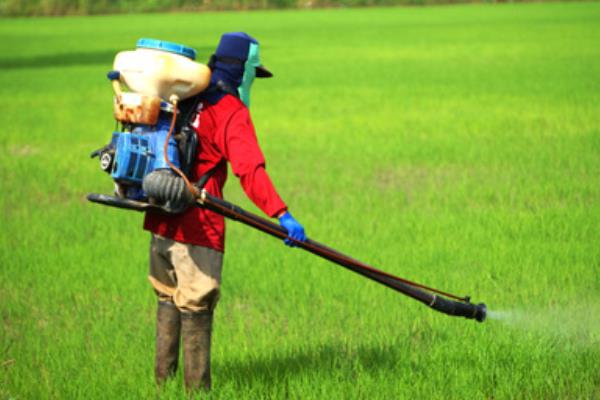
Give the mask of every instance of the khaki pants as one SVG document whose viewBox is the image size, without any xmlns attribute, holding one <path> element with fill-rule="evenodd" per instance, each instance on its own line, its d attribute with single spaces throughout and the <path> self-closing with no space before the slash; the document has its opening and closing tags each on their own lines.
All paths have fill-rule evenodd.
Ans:
<svg viewBox="0 0 600 400">
<path fill-rule="evenodd" d="M 149 279 L 160 301 L 171 301 L 182 311 L 193 312 L 213 310 L 219 300 L 223 253 L 210 248 L 181 243 L 158 235 L 152 234 L 150 250 L 150 266 Z"/>
</svg>

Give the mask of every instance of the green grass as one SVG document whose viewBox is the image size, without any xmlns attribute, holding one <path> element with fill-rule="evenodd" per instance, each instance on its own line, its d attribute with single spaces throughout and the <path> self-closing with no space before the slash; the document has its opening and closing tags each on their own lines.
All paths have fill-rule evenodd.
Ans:
<svg viewBox="0 0 600 400">
<path fill-rule="evenodd" d="M 141 215 L 88 204 L 85 193 L 110 191 L 111 181 L 87 155 L 107 141 L 113 128 L 110 86 L 104 77 L 117 50 L 130 49 L 139 37 L 154 37 L 191 44 L 207 59 L 223 31 L 246 30 L 263 41 L 263 60 L 276 74 L 273 80 L 257 82 L 253 90 L 252 113 L 270 174 L 282 196 L 313 238 L 395 274 L 487 302 L 491 310 L 513 313 L 506 318 L 481 324 L 436 313 L 399 294 L 237 224 L 229 223 L 222 298 L 216 314 L 212 398 L 587 399 L 600 396 L 600 3 L 557 3 L 446 7 L 18 19 L 0 21 L 0 104 L 2 128 L 0 147 L 1 230 L 0 237 L 0 399 L 150 398 L 156 395 L 152 377 L 155 297 L 146 279 L 149 235 L 141 230 Z M 232 176 L 225 192 L 228 199 L 256 212 Z M 164 398 L 182 398 L 180 375 L 164 392 Z"/>
</svg>

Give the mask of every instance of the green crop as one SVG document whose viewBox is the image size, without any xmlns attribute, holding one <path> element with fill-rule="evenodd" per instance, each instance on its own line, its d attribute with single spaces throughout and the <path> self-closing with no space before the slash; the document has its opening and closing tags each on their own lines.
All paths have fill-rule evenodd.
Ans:
<svg viewBox="0 0 600 400">
<path fill-rule="evenodd" d="M 222 32 L 244 30 L 261 40 L 262 60 L 276 78 L 254 83 L 251 111 L 273 182 L 309 236 L 385 271 L 487 303 L 493 316 L 483 324 L 442 315 L 386 288 L 238 224 L 229 222 L 221 302 L 217 308 L 214 341 L 212 398 L 377 399 L 599 399 L 600 393 L 600 3 L 551 3 L 410 8 L 135 15 L 0 20 L 0 121 L 0 207 L 2 211 L 0 241 L 0 399 L 133 399 L 154 397 L 153 366 L 155 297 L 146 279 L 149 235 L 141 229 L 142 215 L 91 204 L 84 199 L 88 192 L 110 193 L 113 183 L 88 154 L 107 143 L 113 129 L 111 87 L 105 76 L 117 51 L 133 48 L 138 37 L 151 37 L 183 43 L 198 49 L 200 61 L 208 59 Z M 231 174 L 225 198 L 257 213 Z M 182 380 L 180 376 L 163 390 L 163 398 L 182 398 Z"/>
</svg>

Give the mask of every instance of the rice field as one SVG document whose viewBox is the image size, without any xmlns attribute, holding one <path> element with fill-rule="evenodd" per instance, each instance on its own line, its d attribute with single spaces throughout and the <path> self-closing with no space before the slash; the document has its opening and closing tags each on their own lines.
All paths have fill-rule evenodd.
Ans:
<svg viewBox="0 0 600 400">
<path fill-rule="evenodd" d="M 111 87 L 105 76 L 117 51 L 133 48 L 139 37 L 152 37 L 183 43 L 197 49 L 201 60 L 208 60 L 222 32 L 243 30 L 260 39 L 262 60 L 275 74 L 275 78 L 254 83 L 251 110 L 270 176 L 295 217 L 304 224 L 309 237 L 394 274 L 487 303 L 491 314 L 483 324 L 441 315 L 404 296 L 232 221 L 228 227 L 221 301 L 216 311 L 213 353 L 213 390 L 208 397 L 216 399 L 600 399 L 600 4 L 573 2 L 400 8 L 380 8 L 0 19 L 0 120 L 0 207 L 2 211 L 0 241 L 0 399 L 133 399 L 157 397 L 153 376 L 155 296 L 147 280 L 150 235 L 141 229 L 142 214 L 88 204 L 84 197 L 88 192 L 109 193 L 113 185 L 88 154 L 107 143 L 114 128 Z M 257 213 L 232 174 L 225 191 L 227 199 Z M 159 395 L 164 399 L 184 397 L 181 372 Z"/>
</svg>

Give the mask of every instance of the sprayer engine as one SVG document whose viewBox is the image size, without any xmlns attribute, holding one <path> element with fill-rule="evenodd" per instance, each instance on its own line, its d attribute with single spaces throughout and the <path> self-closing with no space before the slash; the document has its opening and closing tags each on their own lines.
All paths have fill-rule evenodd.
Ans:
<svg viewBox="0 0 600 400">
<path fill-rule="evenodd" d="M 92 157 L 98 156 L 100 160 L 100 168 L 111 175 L 116 185 L 116 194 L 121 197 L 136 200 L 145 200 L 149 198 L 142 188 L 144 178 L 153 171 L 163 170 L 170 171 L 170 167 L 166 162 L 164 146 L 169 130 L 171 116 L 165 111 L 169 108 L 164 105 L 164 110 L 155 125 L 127 124 L 122 131 L 113 132 L 111 142 L 103 148 L 92 153 Z M 179 159 L 178 143 L 173 136 L 169 140 L 167 147 L 168 158 L 177 168 L 181 167 Z"/>
</svg>

